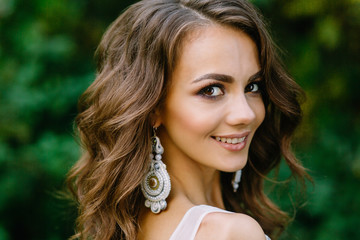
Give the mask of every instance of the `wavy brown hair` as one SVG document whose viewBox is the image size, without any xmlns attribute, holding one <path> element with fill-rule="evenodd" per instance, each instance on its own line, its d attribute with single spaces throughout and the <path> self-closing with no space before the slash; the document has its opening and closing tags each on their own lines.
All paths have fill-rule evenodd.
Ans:
<svg viewBox="0 0 360 240">
<path fill-rule="evenodd" d="M 190 32 L 214 24 L 229 26 L 245 33 L 256 43 L 261 66 L 261 71 L 265 84 L 263 98 L 266 108 L 266 117 L 254 136 L 249 152 L 249 162 L 243 172 L 243 178 L 239 192 L 233 193 L 230 184 L 231 173 L 222 173 L 221 179 L 224 202 L 229 210 L 247 213 L 256 219 L 267 234 L 276 237 L 288 223 L 289 217 L 283 212 L 263 193 L 264 177 L 284 159 L 294 175 L 303 180 L 307 175 L 303 167 L 297 160 L 291 150 L 291 141 L 294 130 L 300 122 L 302 113 L 299 102 L 302 92 L 300 88 L 285 72 L 260 14 L 248 1 L 240 0 L 143 0 L 131 6 L 113 22 L 104 35 L 97 50 L 98 66 L 96 79 L 81 97 L 79 103 L 79 114 L 75 120 L 84 151 L 82 156 L 69 173 L 68 180 L 69 187 L 79 203 L 79 216 L 77 220 L 77 234 L 72 238 L 89 239 L 136 239 L 138 227 L 140 205 L 144 200 L 140 190 L 140 184 L 147 170 L 152 126 L 151 117 L 154 110 L 164 101 L 169 84 L 167 77 L 174 67 L 182 41 Z"/>
</svg>

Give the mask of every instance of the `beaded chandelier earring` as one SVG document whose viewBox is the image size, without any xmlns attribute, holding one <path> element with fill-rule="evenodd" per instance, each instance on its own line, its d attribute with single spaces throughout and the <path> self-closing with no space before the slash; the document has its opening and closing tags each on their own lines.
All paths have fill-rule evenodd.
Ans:
<svg viewBox="0 0 360 240">
<path fill-rule="evenodd" d="M 162 156 L 164 149 L 161 144 L 160 139 L 156 135 L 156 130 L 154 127 L 153 132 L 154 134 L 152 138 L 152 151 L 150 154 L 150 170 L 146 175 L 141 185 L 141 187 L 143 194 L 146 199 L 145 204 L 146 207 L 150 208 L 152 212 L 158 214 L 161 210 L 165 210 L 167 206 L 166 198 L 168 197 L 171 189 L 171 183 L 169 175 L 166 169 L 166 165 L 162 161 Z"/>
</svg>

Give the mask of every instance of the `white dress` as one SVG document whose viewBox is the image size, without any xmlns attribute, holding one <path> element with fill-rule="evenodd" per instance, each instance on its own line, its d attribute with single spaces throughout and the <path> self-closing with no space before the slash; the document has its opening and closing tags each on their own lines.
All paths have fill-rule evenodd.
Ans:
<svg viewBox="0 0 360 240">
<path fill-rule="evenodd" d="M 225 210 L 210 206 L 206 205 L 199 205 L 193 207 L 188 210 L 175 230 L 171 236 L 169 240 L 192 240 L 194 239 L 196 234 L 203 219 L 208 213 L 219 212 L 228 213 L 232 213 L 230 212 Z M 267 236 L 265 236 L 267 240 L 272 240 Z"/>
</svg>

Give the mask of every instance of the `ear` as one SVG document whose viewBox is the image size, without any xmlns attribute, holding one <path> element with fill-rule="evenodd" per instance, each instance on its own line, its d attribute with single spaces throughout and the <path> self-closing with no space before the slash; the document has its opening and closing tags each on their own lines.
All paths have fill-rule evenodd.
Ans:
<svg viewBox="0 0 360 240">
<path fill-rule="evenodd" d="M 159 108 L 157 108 L 151 113 L 150 118 L 152 125 L 154 128 L 158 128 L 162 123 L 162 121 L 161 116 Z"/>
</svg>

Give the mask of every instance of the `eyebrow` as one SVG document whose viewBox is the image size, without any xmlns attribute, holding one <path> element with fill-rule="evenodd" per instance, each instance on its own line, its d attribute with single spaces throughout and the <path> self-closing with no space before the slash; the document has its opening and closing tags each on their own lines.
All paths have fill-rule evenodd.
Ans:
<svg viewBox="0 0 360 240">
<path fill-rule="evenodd" d="M 218 80 L 218 81 L 230 83 L 234 81 L 233 77 L 229 76 L 229 75 L 214 73 L 209 73 L 204 75 L 203 75 L 195 79 L 192 83 L 196 83 L 206 79 L 211 79 Z"/>
<path fill-rule="evenodd" d="M 203 75 L 195 79 L 192 83 L 196 83 L 206 79 L 212 79 L 217 80 L 223 82 L 230 83 L 234 82 L 234 78 L 228 75 L 224 74 L 213 73 L 209 73 L 204 75 Z M 250 77 L 248 82 L 252 82 L 261 77 L 261 70 L 254 74 Z"/>
<path fill-rule="evenodd" d="M 262 71 L 261 70 L 259 71 L 254 74 L 249 78 L 249 82 L 252 82 L 260 78 L 262 78 Z"/>
</svg>

